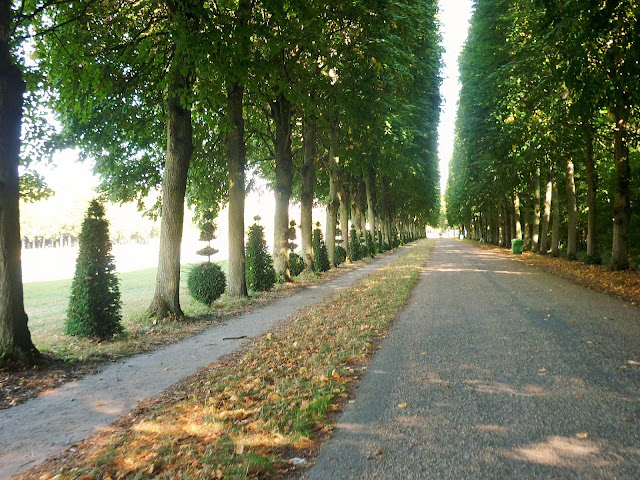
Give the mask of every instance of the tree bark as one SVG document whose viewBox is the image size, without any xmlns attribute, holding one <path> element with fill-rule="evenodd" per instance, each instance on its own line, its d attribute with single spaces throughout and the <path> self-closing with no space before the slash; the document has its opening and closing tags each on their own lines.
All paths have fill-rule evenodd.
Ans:
<svg viewBox="0 0 640 480">
<path fill-rule="evenodd" d="M 227 114 L 231 127 L 225 138 L 225 147 L 227 159 L 229 186 L 229 210 L 228 214 L 229 224 L 228 236 L 229 248 L 227 290 L 229 297 L 244 297 L 248 295 L 245 273 L 245 247 L 244 243 L 245 229 L 244 217 L 245 203 L 245 180 L 246 146 L 244 138 L 244 123 L 243 108 L 244 86 L 234 82 L 229 82 L 227 86 Z"/>
<path fill-rule="evenodd" d="M 596 202 L 597 182 L 595 170 L 595 160 L 593 146 L 593 134 L 590 124 L 585 127 L 585 139 L 586 155 L 585 159 L 587 183 L 587 192 L 588 212 L 587 216 L 588 222 L 587 245 L 587 257 L 592 260 L 596 258 L 596 244 L 595 240 L 596 232 Z"/>
<path fill-rule="evenodd" d="M 554 169 L 552 173 L 552 208 L 553 212 L 552 229 L 552 237 L 551 252 L 553 257 L 559 257 L 559 246 L 560 224 L 560 216 L 559 199 L 557 181 L 557 177 Z"/>
<path fill-rule="evenodd" d="M 336 245 L 335 240 L 337 228 L 337 219 L 340 202 L 339 201 L 337 191 L 339 188 L 339 182 L 335 177 L 335 173 L 329 172 L 329 202 L 327 206 L 327 215 L 325 239 L 329 261 L 332 267 L 336 267 L 335 250 Z"/>
<path fill-rule="evenodd" d="M 514 193 L 513 199 L 513 203 L 515 222 L 515 238 L 522 240 L 522 229 L 521 218 L 520 199 L 518 193 Z"/>
<path fill-rule="evenodd" d="M 544 206 L 544 213 L 542 225 L 542 231 L 540 245 L 540 254 L 547 254 L 548 250 L 548 238 L 552 201 L 553 173 L 550 168 L 547 177 Z"/>
<path fill-rule="evenodd" d="M 292 191 L 292 159 L 291 134 L 292 130 L 291 121 L 291 104 L 282 92 L 271 103 L 271 111 L 276 127 L 275 154 L 275 204 L 274 227 L 274 267 L 277 275 L 283 275 L 285 282 L 291 282 L 289 267 L 289 250 L 288 246 L 289 218 L 288 208 Z"/>
<path fill-rule="evenodd" d="M 530 214 L 531 200 L 531 193 L 530 189 L 531 185 L 531 181 L 528 181 L 526 189 L 523 208 L 524 212 L 523 233 L 523 242 L 525 250 L 530 250 L 531 234 Z"/>
<path fill-rule="evenodd" d="M 539 164 L 536 168 L 534 176 L 534 219 L 533 223 L 532 244 L 532 251 L 536 252 L 540 251 L 540 217 L 541 213 L 540 208 L 541 193 L 540 174 L 540 169 Z"/>
<path fill-rule="evenodd" d="M 629 157 L 628 134 L 628 123 L 625 98 L 624 92 L 619 92 L 616 106 L 614 110 L 615 119 L 614 142 L 615 177 L 616 183 L 613 208 L 613 235 L 611 269 L 616 270 L 623 270 L 629 267 L 628 257 L 629 253 L 629 227 L 631 211 L 630 202 L 630 186 L 631 170 Z"/>
<path fill-rule="evenodd" d="M 340 203 L 340 225 L 342 241 L 342 247 L 347 251 L 347 260 L 350 261 L 349 242 L 349 216 L 350 196 L 349 185 L 343 177 L 341 182 L 339 191 L 338 192 L 338 196 Z"/>
<path fill-rule="evenodd" d="M 150 316 L 158 318 L 164 318 L 170 315 L 180 319 L 184 316 L 179 299 L 180 267 L 180 252 L 183 229 L 184 213 L 184 199 L 190 160 L 193 153 L 193 134 L 191 118 L 191 104 L 181 99 L 191 94 L 194 80 L 190 64 L 183 55 L 177 58 L 169 73 L 170 77 L 167 93 L 167 150 L 162 188 L 162 211 L 159 260 L 156 281 L 155 293 L 149 308 Z"/>
<path fill-rule="evenodd" d="M 570 157 L 565 157 L 565 175 L 567 197 L 568 223 L 567 252 L 567 258 L 574 261 L 577 257 L 577 222 L 576 199 L 574 168 L 574 164 Z"/>
<path fill-rule="evenodd" d="M 368 212 L 368 220 L 372 237 L 374 242 L 376 241 L 376 227 L 375 204 L 375 172 L 373 168 L 369 167 L 367 171 L 365 182 L 367 202 Z"/>
<path fill-rule="evenodd" d="M 32 342 L 24 305 L 21 263 L 21 245 L 19 211 L 19 160 L 23 99 L 25 86 L 19 66 L 13 64 L 9 46 L 10 36 L 10 0 L 0 0 L 0 357 L 31 361 L 38 353 Z"/>
<path fill-rule="evenodd" d="M 315 119 L 305 118 L 302 125 L 303 133 L 303 154 L 301 170 L 301 243 L 302 256 L 305 263 L 305 269 L 312 272 L 314 267 L 314 262 L 312 242 L 312 235 L 313 225 L 312 214 L 314 195 L 314 190 L 316 179 L 316 161 L 317 151 L 316 134 L 317 128 Z"/>
</svg>

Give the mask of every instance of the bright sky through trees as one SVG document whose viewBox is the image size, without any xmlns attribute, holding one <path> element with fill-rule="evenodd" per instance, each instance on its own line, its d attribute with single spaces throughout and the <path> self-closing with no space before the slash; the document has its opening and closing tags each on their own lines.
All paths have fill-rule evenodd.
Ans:
<svg viewBox="0 0 640 480">
<path fill-rule="evenodd" d="M 440 19 L 442 39 L 444 50 L 441 93 L 443 104 L 438 131 L 438 151 L 441 180 L 441 192 L 444 193 L 447 181 L 449 161 L 453 151 L 454 133 L 454 128 L 460 89 L 458 65 L 457 61 L 467 36 L 468 28 L 472 13 L 473 0 L 440 0 L 439 4 L 440 10 Z"/>
</svg>

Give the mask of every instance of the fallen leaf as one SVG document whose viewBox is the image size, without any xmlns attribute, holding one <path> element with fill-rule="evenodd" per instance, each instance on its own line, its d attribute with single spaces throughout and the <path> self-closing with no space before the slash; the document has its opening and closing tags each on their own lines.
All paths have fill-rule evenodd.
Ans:
<svg viewBox="0 0 640 480">
<path fill-rule="evenodd" d="M 583 439 L 587 439 L 589 436 L 590 435 L 586 432 L 581 432 L 576 434 L 576 438 Z"/>
<path fill-rule="evenodd" d="M 407 408 L 407 403 L 405 402 L 406 403 L 402 403 L 396 406 L 399 407 L 397 408 L 403 409 Z"/>
</svg>

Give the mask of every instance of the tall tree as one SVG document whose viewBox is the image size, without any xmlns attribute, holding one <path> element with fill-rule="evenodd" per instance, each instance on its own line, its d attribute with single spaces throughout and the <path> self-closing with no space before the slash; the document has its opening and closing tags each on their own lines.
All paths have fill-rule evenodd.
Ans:
<svg viewBox="0 0 640 480">
<path fill-rule="evenodd" d="M 28 326 L 28 318 L 24 309 L 21 263 L 21 246 L 19 212 L 19 178 L 18 173 L 23 102 L 23 96 L 25 85 L 20 67 L 16 63 L 11 49 L 14 48 L 12 34 L 15 30 L 13 2 L 9 0 L 0 0 L 0 243 L 1 247 L 0 252 L 0 357 L 29 359 L 38 352 L 32 342 Z"/>
</svg>

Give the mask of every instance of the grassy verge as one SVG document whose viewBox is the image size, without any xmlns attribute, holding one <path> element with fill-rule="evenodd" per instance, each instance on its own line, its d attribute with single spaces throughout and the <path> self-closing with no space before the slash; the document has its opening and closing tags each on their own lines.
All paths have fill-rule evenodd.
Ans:
<svg viewBox="0 0 640 480">
<path fill-rule="evenodd" d="M 86 441 L 71 455 L 63 459 L 53 460 L 21 478 L 57 479 L 88 478 L 135 479 L 156 478 L 218 478 L 233 479 L 262 476 L 288 469 L 287 456 L 295 456 L 295 450 L 309 448 L 319 432 L 331 430 L 326 415 L 338 409 L 375 350 L 375 344 L 385 333 L 408 297 L 433 246 L 433 241 L 424 241 L 389 265 L 362 280 L 346 292 L 337 294 L 285 323 L 278 329 L 259 338 L 239 358 L 203 371 L 183 384 L 181 388 L 124 420 L 117 426 Z"/>
</svg>

